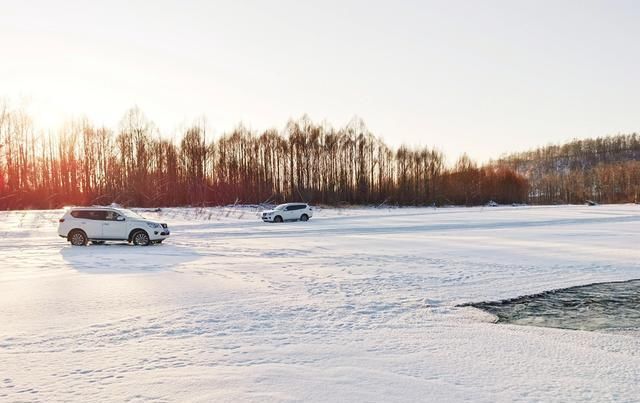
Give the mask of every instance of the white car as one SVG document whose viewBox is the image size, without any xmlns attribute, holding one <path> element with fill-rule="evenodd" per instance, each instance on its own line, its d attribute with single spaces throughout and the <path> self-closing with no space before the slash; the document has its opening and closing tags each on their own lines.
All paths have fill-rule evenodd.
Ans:
<svg viewBox="0 0 640 403">
<path fill-rule="evenodd" d="M 109 207 L 73 207 L 68 209 L 59 221 L 58 230 L 59 236 L 66 239 L 74 246 L 85 246 L 89 240 L 94 244 L 102 244 L 106 241 L 127 241 L 136 245 L 145 246 L 154 243 L 160 243 L 170 235 L 169 227 L 164 223 L 153 222 L 130 210 L 121 208 Z"/>
<path fill-rule="evenodd" d="M 262 212 L 261 217 L 264 222 L 300 221 L 308 221 L 313 215 L 313 209 L 308 204 L 302 203 L 288 203 L 279 205 L 272 210 L 267 210 Z"/>
</svg>

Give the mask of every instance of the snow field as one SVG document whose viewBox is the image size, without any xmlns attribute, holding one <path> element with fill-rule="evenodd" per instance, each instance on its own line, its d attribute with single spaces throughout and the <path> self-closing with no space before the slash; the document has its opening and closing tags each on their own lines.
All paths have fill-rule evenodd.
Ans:
<svg viewBox="0 0 640 403">
<path fill-rule="evenodd" d="M 476 309 L 456 307 L 460 303 L 499 299 L 594 282 L 640 278 L 637 243 L 640 235 L 640 207 L 635 205 L 614 206 L 508 207 L 482 208 L 320 209 L 309 223 L 263 224 L 251 208 L 167 209 L 143 214 L 149 218 L 169 223 L 173 234 L 164 244 L 145 248 L 119 244 L 81 248 L 71 247 L 55 233 L 59 211 L 0 212 L 0 330 L 0 400 L 21 401 L 545 401 L 606 400 L 635 401 L 640 394 L 640 334 L 575 331 L 493 324 L 493 317 Z"/>
</svg>

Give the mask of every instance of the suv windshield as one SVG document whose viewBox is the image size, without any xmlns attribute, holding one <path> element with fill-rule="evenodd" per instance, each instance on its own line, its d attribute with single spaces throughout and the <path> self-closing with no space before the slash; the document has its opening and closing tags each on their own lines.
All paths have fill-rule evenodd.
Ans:
<svg viewBox="0 0 640 403">
<path fill-rule="evenodd" d="M 282 204 L 277 206 L 276 206 L 274 210 L 284 210 L 284 208 L 288 205 L 286 204 Z"/>
<path fill-rule="evenodd" d="M 129 218 L 140 219 L 145 219 L 144 217 L 130 210 L 126 209 L 122 209 L 118 210 L 120 212 L 125 216 Z"/>
</svg>

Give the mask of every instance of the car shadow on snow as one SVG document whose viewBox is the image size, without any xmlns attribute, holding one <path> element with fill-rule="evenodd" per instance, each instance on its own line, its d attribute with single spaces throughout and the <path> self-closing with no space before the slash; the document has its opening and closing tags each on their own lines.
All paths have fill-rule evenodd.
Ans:
<svg viewBox="0 0 640 403">
<path fill-rule="evenodd" d="M 198 259 L 202 256 L 190 248 L 168 244 L 154 245 L 145 247 L 133 246 L 124 242 L 117 242 L 101 245 L 91 245 L 84 247 L 64 246 L 60 252 L 64 261 L 79 272 L 101 274 L 116 273 L 146 273 L 174 271 L 181 265 Z"/>
</svg>

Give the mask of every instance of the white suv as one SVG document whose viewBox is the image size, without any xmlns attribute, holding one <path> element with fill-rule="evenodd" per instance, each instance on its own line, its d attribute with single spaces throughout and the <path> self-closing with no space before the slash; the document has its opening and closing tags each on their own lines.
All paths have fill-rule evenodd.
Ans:
<svg viewBox="0 0 640 403">
<path fill-rule="evenodd" d="M 313 210 L 309 205 L 302 203 L 287 203 L 279 205 L 272 210 L 267 210 L 261 213 L 261 217 L 264 222 L 272 222 L 295 221 L 299 220 L 302 221 L 308 221 L 313 215 Z"/>
<path fill-rule="evenodd" d="M 89 240 L 94 244 L 102 244 L 106 241 L 127 241 L 136 245 L 141 245 L 145 246 L 154 243 L 160 243 L 170 235 L 167 224 L 150 221 L 130 210 L 112 207 L 73 207 L 68 209 L 59 221 L 58 232 L 59 236 L 67 239 L 72 245 L 79 246 L 86 245 Z"/>
</svg>

